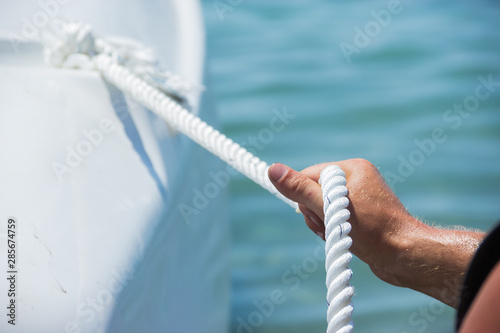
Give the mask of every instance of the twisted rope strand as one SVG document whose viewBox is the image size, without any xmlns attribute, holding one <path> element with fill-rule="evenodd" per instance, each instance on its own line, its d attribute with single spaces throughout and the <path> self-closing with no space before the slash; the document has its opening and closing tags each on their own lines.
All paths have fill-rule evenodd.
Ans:
<svg viewBox="0 0 500 333">
<path fill-rule="evenodd" d="M 258 184 L 295 209 L 297 209 L 298 205 L 278 192 L 268 178 L 267 173 L 269 166 L 264 162 L 236 143 L 188 111 L 172 99 L 138 77 L 126 68 L 118 64 L 110 57 L 104 54 L 99 54 L 93 58 L 96 68 L 103 76 L 107 80 L 125 93 L 130 95 L 140 103 L 164 120 L 169 126 L 182 133 Z"/>
<path fill-rule="evenodd" d="M 348 267 L 353 255 L 348 251 L 352 243 L 352 239 L 348 235 L 351 230 L 351 224 L 346 220 L 350 217 L 350 213 L 347 208 L 349 201 L 346 196 L 347 192 L 345 174 L 339 166 L 332 165 L 325 168 L 321 173 L 320 180 L 323 196 L 325 219 L 325 228 L 326 244 L 325 248 L 326 256 L 325 266 L 327 273 L 326 277 L 328 309 L 327 314 L 328 325 L 327 330 L 328 333 L 350 333 L 353 329 L 353 324 L 351 318 L 353 311 L 351 299 L 355 289 L 349 284 L 353 272 Z"/>
</svg>

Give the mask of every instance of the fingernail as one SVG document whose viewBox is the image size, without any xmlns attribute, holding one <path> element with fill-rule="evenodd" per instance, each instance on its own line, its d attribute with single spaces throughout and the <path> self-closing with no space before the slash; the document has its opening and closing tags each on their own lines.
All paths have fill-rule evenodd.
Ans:
<svg viewBox="0 0 500 333">
<path fill-rule="evenodd" d="M 270 175 L 271 179 L 275 181 L 279 181 L 287 171 L 287 167 L 280 163 L 274 163 L 270 168 Z"/>
<path fill-rule="evenodd" d="M 322 232 L 318 232 L 320 231 L 314 233 L 322 239 L 324 239 L 324 233 Z"/>
</svg>

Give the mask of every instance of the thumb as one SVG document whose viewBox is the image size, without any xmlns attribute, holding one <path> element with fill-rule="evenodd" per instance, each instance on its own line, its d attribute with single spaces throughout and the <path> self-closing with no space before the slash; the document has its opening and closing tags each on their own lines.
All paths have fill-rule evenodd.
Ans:
<svg viewBox="0 0 500 333">
<path fill-rule="evenodd" d="M 271 182 L 281 194 L 294 201 L 305 206 L 314 212 L 319 218 L 324 219 L 323 206 L 323 202 L 321 188 L 319 184 L 306 176 L 280 163 L 275 163 L 268 169 L 268 175 Z"/>
</svg>

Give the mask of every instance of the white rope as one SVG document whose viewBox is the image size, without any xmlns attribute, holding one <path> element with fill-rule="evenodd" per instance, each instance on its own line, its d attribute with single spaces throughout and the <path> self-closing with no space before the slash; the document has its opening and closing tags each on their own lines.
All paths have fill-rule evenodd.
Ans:
<svg viewBox="0 0 500 333">
<path fill-rule="evenodd" d="M 351 230 L 351 225 L 347 221 L 351 215 L 347 207 L 349 203 L 347 196 L 346 180 L 345 175 L 341 168 L 335 165 L 332 165 L 325 168 L 321 173 L 319 182 L 322 188 L 325 219 L 325 229 L 326 247 L 325 245 L 326 259 L 325 265 L 326 271 L 327 299 L 328 305 L 327 318 L 328 324 L 327 333 L 347 333 L 353 331 L 353 324 L 351 318 L 353 310 L 351 299 L 355 289 L 349 284 L 353 272 L 348 267 L 353 255 L 349 251 L 352 241 L 348 234 Z"/>
<path fill-rule="evenodd" d="M 124 45 L 125 50 L 116 51 L 117 47 L 101 39 L 94 38 L 88 25 L 80 23 L 59 23 L 57 36 L 51 35 L 45 49 L 46 62 L 55 66 L 98 70 L 106 80 L 153 112 L 175 130 L 185 135 L 258 184 L 295 209 L 299 206 L 278 192 L 268 178 L 268 165 L 245 149 L 191 113 L 178 102 L 183 100 L 183 95 L 169 88 L 169 82 L 164 82 L 159 86 L 150 80 L 151 75 L 156 75 L 150 70 L 145 71 L 144 66 L 136 64 L 144 62 L 143 58 L 151 60 L 135 48 L 131 51 Z M 326 242 L 327 298 L 329 306 L 327 314 L 328 322 L 328 332 L 351 333 L 353 327 L 351 319 L 353 308 L 350 301 L 355 289 L 348 284 L 353 272 L 347 267 L 352 257 L 349 251 L 352 241 L 348 235 L 352 226 L 346 221 L 349 217 L 346 181 L 344 172 L 338 166 L 328 166 L 321 174 L 320 183 L 322 187 L 325 214 Z M 128 62 L 122 61 L 125 56 L 129 58 Z"/>
<path fill-rule="evenodd" d="M 126 68 L 115 63 L 109 56 L 103 54 L 93 57 L 96 67 L 106 79 L 125 93 L 130 95 L 145 107 L 149 109 L 175 129 L 188 137 L 255 182 L 295 209 L 298 207 L 296 203 L 285 197 L 277 191 L 268 178 L 267 174 L 269 166 L 251 153 L 185 109 L 171 98 L 167 96 L 132 73 Z"/>
<path fill-rule="evenodd" d="M 169 126 L 188 137 L 258 184 L 295 209 L 298 209 L 298 205 L 278 192 L 267 176 L 269 166 L 251 153 L 191 113 L 178 102 L 184 96 L 177 92 L 174 96 L 165 94 L 165 90 L 152 85 L 147 76 L 142 78 L 143 71 L 142 66 L 137 66 L 138 58 L 145 58 L 139 50 L 133 50 L 141 56 L 130 56 L 130 52 L 118 51 L 116 46 L 94 37 L 89 26 L 80 22 L 74 23 L 61 21 L 57 21 L 57 26 L 50 31 L 45 39 L 45 59 L 49 64 L 64 67 L 69 61 L 73 67 L 98 70 L 105 79 L 125 93 L 131 96 L 166 122 Z M 128 55 L 133 61 L 126 62 L 122 66 L 124 55 Z M 126 46 L 121 45 L 123 49 L 130 50 Z M 84 48 L 78 44 L 83 42 Z"/>
</svg>

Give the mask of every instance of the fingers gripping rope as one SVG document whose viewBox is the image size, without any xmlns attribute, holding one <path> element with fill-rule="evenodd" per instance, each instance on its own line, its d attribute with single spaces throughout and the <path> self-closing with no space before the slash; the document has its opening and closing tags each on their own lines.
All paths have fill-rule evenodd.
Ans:
<svg viewBox="0 0 500 333">
<path fill-rule="evenodd" d="M 324 206 L 326 247 L 325 245 L 326 259 L 325 267 L 326 271 L 327 298 L 328 306 L 327 317 L 328 325 L 327 332 L 347 333 L 353 331 L 353 324 L 351 318 L 353 311 L 353 307 L 351 301 L 354 289 L 349 283 L 352 273 L 348 266 L 352 258 L 352 254 L 348 252 L 353 240 L 347 235 L 351 230 L 351 225 L 347 221 L 351 215 L 347 207 L 349 203 L 347 196 L 346 180 L 345 174 L 339 166 L 332 165 L 325 168 L 321 173 L 319 182 L 322 187 Z"/>
</svg>

